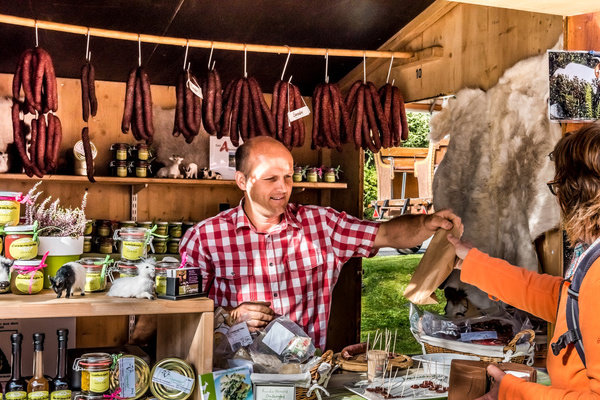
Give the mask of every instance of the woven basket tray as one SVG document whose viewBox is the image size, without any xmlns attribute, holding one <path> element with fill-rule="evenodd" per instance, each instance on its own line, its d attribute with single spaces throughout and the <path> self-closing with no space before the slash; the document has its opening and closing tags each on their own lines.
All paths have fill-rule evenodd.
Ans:
<svg viewBox="0 0 600 400">
<path fill-rule="evenodd" d="M 333 357 L 333 353 L 330 349 L 321 356 L 321 360 L 310 370 L 311 377 L 311 381 L 316 380 L 318 381 L 320 376 L 317 371 L 320 365 L 325 362 L 332 364 Z M 313 400 L 317 399 L 317 390 L 314 390 L 309 397 L 306 396 L 308 392 L 307 388 L 296 387 L 296 397 L 295 395 L 296 400 Z"/>
<path fill-rule="evenodd" d="M 512 362 L 530 365 L 530 367 L 533 363 L 535 334 L 533 330 L 528 329 L 520 332 L 505 346 L 499 346 L 483 345 L 467 343 L 451 340 L 442 339 L 424 335 L 418 337 L 417 340 L 421 343 L 426 354 L 433 353 L 453 353 L 477 356 L 483 361 L 498 363 L 507 362 Z M 530 335 L 526 343 L 516 344 L 524 335 Z"/>
</svg>

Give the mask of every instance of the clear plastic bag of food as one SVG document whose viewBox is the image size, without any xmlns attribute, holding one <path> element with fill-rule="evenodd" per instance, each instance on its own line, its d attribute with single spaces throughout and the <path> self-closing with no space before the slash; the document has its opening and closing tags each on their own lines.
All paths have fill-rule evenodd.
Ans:
<svg viewBox="0 0 600 400">
<path fill-rule="evenodd" d="M 284 363 L 302 363 L 309 359 L 313 355 L 316 350 L 309 336 L 295 323 L 286 317 L 280 316 L 274 320 L 265 328 L 264 333 L 258 336 L 249 348 L 250 353 L 270 354 L 277 356 L 280 361 Z"/>
</svg>

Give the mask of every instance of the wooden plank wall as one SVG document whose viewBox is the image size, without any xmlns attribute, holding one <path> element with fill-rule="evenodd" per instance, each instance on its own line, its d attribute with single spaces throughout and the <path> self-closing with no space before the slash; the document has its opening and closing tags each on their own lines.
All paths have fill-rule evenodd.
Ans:
<svg viewBox="0 0 600 400">
<path fill-rule="evenodd" d="M 454 93 L 463 87 L 478 87 L 486 90 L 494 85 L 505 70 L 524 58 L 540 54 L 555 45 L 562 31 L 562 17 L 550 15 L 466 4 L 459 4 L 437 1 L 422 15 L 430 21 L 409 27 L 414 31 L 401 30 L 394 40 L 390 40 L 382 47 L 386 50 L 416 51 L 435 46 L 443 46 L 443 57 L 436 61 L 413 64 L 407 67 L 402 67 L 403 60 L 395 61 L 389 81 L 394 79 L 404 95 L 406 101 L 415 101 Z M 384 84 L 388 72 L 389 62 L 374 62 L 367 67 L 368 79 L 379 85 Z M 362 79 L 363 70 L 361 64 L 340 82 L 345 90 L 357 79 Z"/>
</svg>

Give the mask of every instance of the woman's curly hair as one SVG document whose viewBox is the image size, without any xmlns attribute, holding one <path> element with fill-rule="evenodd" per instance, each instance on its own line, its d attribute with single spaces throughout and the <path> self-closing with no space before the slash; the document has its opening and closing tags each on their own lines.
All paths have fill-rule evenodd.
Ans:
<svg viewBox="0 0 600 400">
<path fill-rule="evenodd" d="M 591 244 L 596 238 L 600 237 L 600 123 L 597 122 L 565 136 L 557 143 L 552 153 L 555 163 L 556 171 L 554 180 L 557 184 L 556 194 L 563 214 L 564 228 L 572 244 L 582 241 Z"/>
</svg>

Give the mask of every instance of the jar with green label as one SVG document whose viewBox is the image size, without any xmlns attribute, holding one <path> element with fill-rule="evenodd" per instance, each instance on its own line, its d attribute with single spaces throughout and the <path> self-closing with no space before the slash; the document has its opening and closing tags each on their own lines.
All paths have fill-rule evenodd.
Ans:
<svg viewBox="0 0 600 400">
<path fill-rule="evenodd" d="M 149 149 L 147 144 L 143 143 L 139 143 L 134 146 L 134 155 L 137 160 L 147 161 L 149 158 Z"/>
<path fill-rule="evenodd" d="M 128 156 L 129 149 L 129 145 L 126 143 L 113 143 L 110 148 L 112 152 L 112 156 L 113 160 L 126 161 Z"/>
<path fill-rule="evenodd" d="M 103 275 L 104 264 L 100 264 L 105 261 L 105 258 L 98 258 L 90 257 L 88 258 L 83 258 L 78 261 L 85 268 L 86 274 L 86 279 L 85 292 L 91 292 L 104 291 L 106 287 L 106 277 L 107 273 L 105 268 Z"/>
<path fill-rule="evenodd" d="M 153 243 L 154 253 L 157 254 L 165 254 L 167 251 L 167 243 L 168 239 L 166 238 L 162 238 L 156 237 L 153 239 Z"/>
<path fill-rule="evenodd" d="M 86 236 L 92 235 L 93 229 L 93 221 L 92 219 L 88 219 L 87 221 L 86 219 L 86 224 L 84 229 L 84 233 L 82 233 Z"/>
<path fill-rule="evenodd" d="M 156 230 L 153 232 L 158 235 L 166 236 L 170 233 L 168 231 L 169 227 L 169 223 L 166 221 L 158 221 L 160 222 L 156 222 Z"/>
<path fill-rule="evenodd" d="M 294 172 L 292 176 L 293 182 L 302 182 L 303 176 L 304 175 L 302 167 L 294 167 Z"/>
<path fill-rule="evenodd" d="M 323 178 L 324 182 L 332 183 L 336 182 L 336 172 L 334 168 L 325 168 L 323 174 Z"/>
<path fill-rule="evenodd" d="M 314 183 L 318 182 L 318 168 L 310 168 L 307 172 L 307 182 L 311 182 Z"/>
<path fill-rule="evenodd" d="M 121 261 L 117 263 L 117 267 L 119 274 L 119 278 L 130 277 L 134 277 L 138 275 L 138 271 L 137 264 L 129 261 Z"/>
<path fill-rule="evenodd" d="M 178 254 L 179 252 L 179 248 L 180 240 L 182 239 L 176 238 L 170 238 L 167 245 L 167 249 L 168 253 L 173 254 Z"/>
<path fill-rule="evenodd" d="M 84 395 L 100 395 L 109 391 L 109 384 L 110 368 L 112 364 L 112 359 L 109 353 L 86 353 L 74 361 L 74 369 L 77 371 L 81 371 L 81 390 Z"/>
<path fill-rule="evenodd" d="M 90 236 L 84 236 L 83 251 L 83 253 L 90 253 L 92 250 L 92 237 Z"/>
<path fill-rule="evenodd" d="M 121 258 L 127 260 L 136 261 L 143 257 L 145 257 L 147 253 L 147 246 L 152 239 L 152 236 L 149 236 L 147 241 L 148 231 L 146 228 L 135 227 L 131 228 L 122 228 L 115 231 L 113 238 L 116 241 L 120 241 L 120 248 Z"/>
<path fill-rule="evenodd" d="M 13 265 L 11 275 L 11 290 L 13 294 L 19 294 L 26 295 L 39 293 L 43 288 L 43 283 L 44 277 L 42 272 L 44 265 L 41 264 L 41 260 L 16 260 Z"/>
<path fill-rule="evenodd" d="M 0 191 L 0 226 L 14 226 L 19 223 L 20 211 L 20 207 L 21 201 L 23 201 L 21 192 L 14 192 Z"/>
<path fill-rule="evenodd" d="M 178 221 L 174 221 L 176 222 L 170 222 L 169 225 L 169 236 L 172 238 L 181 238 L 182 236 L 182 222 Z"/>
<path fill-rule="evenodd" d="M 116 161 L 111 161 L 109 165 L 111 171 L 111 175 L 117 177 L 127 177 L 128 175 L 129 164 L 127 161 L 119 160 L 114 160 Z"/>
<path fill-rule="evenodd" d="M 29 260 L 35 258 L 38 252 L 38 241 L 34 239 L 34 225 L 19 225 L 15 226 L 6 226 L 4 230 L 6 234 L 4 241 L 5 249 L 5 257 L 14 260 Z"/>
<path fill-rule="evenodd" d="M 179 267 L 179 262 L 164 261 L 160 261 L 162 262 L 157 262 L 155 272 L 156 270 L 155 281 L 155 290 L 157 294 L 166 294 L 166 285 L 167 271 L 171 269 L 175 269 Z"/>
</svg>

